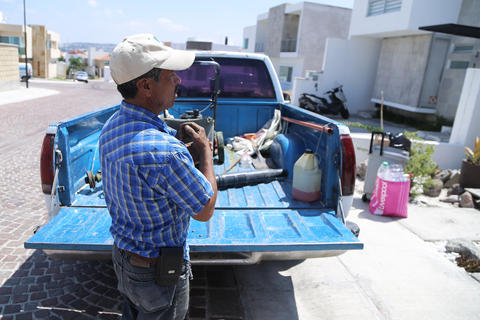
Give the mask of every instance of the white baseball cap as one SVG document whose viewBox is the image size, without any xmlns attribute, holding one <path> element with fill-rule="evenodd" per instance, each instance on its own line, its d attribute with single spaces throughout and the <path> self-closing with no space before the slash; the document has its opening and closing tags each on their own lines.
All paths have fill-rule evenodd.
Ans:
<svg viewBox="0 0 480 320">
<path fill-rule="evenodd" d="M 137 34 L 126 38 L 116 46 L 111 55 L 110 62 L 111 76 L 118 86 L 119 85 L 134 79 L 146 73 L 154 68 L 158 68 L 170 70 L 184 70 L 191 66 L 196 55 L 191 51 L 175 50 L 165 45 L 157 39 L 151 34 Z"/>
</svg>

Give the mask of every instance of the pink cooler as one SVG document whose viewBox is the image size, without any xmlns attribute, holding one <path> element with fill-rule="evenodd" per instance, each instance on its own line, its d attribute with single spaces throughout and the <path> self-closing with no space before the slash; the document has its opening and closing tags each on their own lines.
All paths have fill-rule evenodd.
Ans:
<svg viewBox="0 0 480 320">
<path fill-rule="evenodd" d="M 404 181 L 387 181 L 378 177 L 376 178 L 375 187 L 370 202 L 369 208 L 371 213 L 376 215 L 393 216 L 406 218 L 408 215 L 408 205 L 410 186 L 410 180 Z"/>
</svg>

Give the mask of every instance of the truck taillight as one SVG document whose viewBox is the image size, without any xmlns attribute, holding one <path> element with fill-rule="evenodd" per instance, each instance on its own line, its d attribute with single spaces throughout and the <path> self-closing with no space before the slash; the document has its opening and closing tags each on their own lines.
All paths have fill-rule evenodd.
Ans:
<svg viewBox="0 0 480 320">
<path fill-rule="evenodd" d="M 356 175 L 356 161 L 355 152 L 354 148 L 353 141 L 350 135 L 341 135 L 342 155 L 342 173 L 341 177 L 342 189 L 342 195 L 348 196 L 353 195 L 354 191 Z"/>
<path fill-rule="evenodd" d="M 43 193 L 47 194 L 51 193 L 54 177 L 54 159 L 53 161 L 54 153 L 54 142 L 55 134 L 46 134 L 43 141 L 42 146 L 40 162 L 41 180 Z"/>
</svg>

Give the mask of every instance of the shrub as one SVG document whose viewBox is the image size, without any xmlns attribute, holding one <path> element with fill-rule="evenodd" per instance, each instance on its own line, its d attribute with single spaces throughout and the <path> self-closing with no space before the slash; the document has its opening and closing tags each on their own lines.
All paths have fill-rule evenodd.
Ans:
<svg viewBox="0 0 480 320">
<path fill-rule="evenodd" d="M 405 167 L 405 173 L 410 174 L 411 176 L 411 194 L 414 198 L 423 192 L 423 187 L 428 185 L 431 181 L 432 176 L 434 175 L 437 169 L 437 165 L 432 158 L 434 151 L 434 146 L 418 143 L 418 141 L 423 140 L 417 137 L 417 132 L 411 132 L 405 131 L 404 133 L 406 137 L 410 139 L 412 142 L 410 153 L 410 157 Z"/>
</svg>

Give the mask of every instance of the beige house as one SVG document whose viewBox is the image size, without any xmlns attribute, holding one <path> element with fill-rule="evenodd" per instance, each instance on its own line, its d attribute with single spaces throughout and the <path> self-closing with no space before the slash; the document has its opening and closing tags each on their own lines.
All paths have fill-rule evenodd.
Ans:
<svg viewBox="0 0 480 320">
<path fill-rule="evenodd" d="M 32 64 L 34 77 L 47 78 L 53 78 L 57 76 L 57 61 L 60 56 L 59 43 L 60 37 L 57 33 L 47 30 L 45 26 L 37 25 L 32 25 L 33 60 Z"/>
<path fill-rule="evenodd" d="M 0 43 L 12 44 L 18 46 L 18 52 L 19 62 L 25 62 L 25 50 L 24 33 L 24 29 L 23 25 L 0 24 Z M 27 34 L 27 53 L 30 63 L 32 56 L 32 30 L 30 26 L 27 26 L 26 30 Z"/>
<path fill-rule="evenodd" d="M 18 62 L 19 58 L 18 52 L 18 48 L 16 45 L 0 43 L 0 91 L 5 90 L 12 89 L 18 86 L 19 82 L 19 69 Z"/>
<path fill-rule="evenodd" d="M 58 76 L 57 71 L 57 62 L 60 55 L 59 45 L 60 37 L 57 33 L 47 30 L 45 26 L 37 25 L 31 25 L 26 27 L 27 39 L 27 52 L 28 62 L 31 63 L 34 77 L 47 78 L 53 78 Z M 0 43 L 12 44 L 18 46 L 18 62 L 25 62 L 25 52 L 24 27 L 20 25 L 0 24 Z"/>
</svg>

